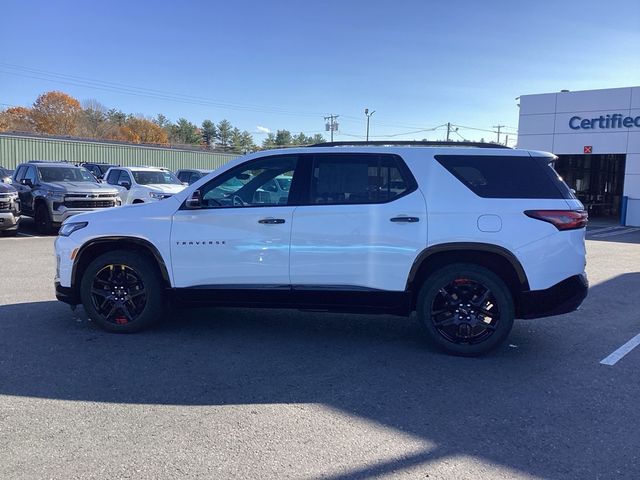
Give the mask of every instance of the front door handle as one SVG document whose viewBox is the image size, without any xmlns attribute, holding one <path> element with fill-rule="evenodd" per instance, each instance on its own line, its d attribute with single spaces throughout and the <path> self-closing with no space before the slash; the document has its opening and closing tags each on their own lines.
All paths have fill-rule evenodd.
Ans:
<svg viewBox="0 0 640 480">
<path fill-rule="evenodd" d="M 394 217 L 390 219 L 391 222 L 398 223 L 415 223 L 419 221 L 419 217 L 401 216 L 397 216 L 399 217 Z"/>
<path fill-rule="evenodd" d="M 262 219 L 258 221 L 258 223 L 265 224 L 283 224 L 285 223 L 285 219 L 277 218 L 265 218 L 267 219 Z"/>
</svg>

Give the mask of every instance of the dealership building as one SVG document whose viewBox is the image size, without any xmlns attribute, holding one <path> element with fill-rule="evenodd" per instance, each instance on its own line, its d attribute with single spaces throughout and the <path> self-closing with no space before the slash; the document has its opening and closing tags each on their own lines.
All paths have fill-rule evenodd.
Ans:
<svg viewBox="0 0 640 480">
<path fill-rule="evenodd" d="M 640 87 L 610 89 L 526 95 L 519 97 L 520 108 L 518 138 L 518 148 L 549 151 L 558 156 L 555 168 L 576 194 L 588 210 L 591 218 L 631 226 L 640 226 Z"/>
</svg>

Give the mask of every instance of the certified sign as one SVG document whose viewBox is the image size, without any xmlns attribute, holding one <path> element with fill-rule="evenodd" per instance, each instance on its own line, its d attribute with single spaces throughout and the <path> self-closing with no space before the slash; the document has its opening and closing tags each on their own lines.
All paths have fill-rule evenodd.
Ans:
<svg viewBox="0 0 640 480">
<path fill-rule="evenodd" d="M 592 118 L 585 118 L 578 116 L 571 117 L 569 121 L 569 126 L 572 130 L 589 129 L 608 129 L 631 128 L 640 128 L 640 116 L 626 116 L 622 114 L 617 113 L 613 114 L 607 114 Z"/>
</svg>

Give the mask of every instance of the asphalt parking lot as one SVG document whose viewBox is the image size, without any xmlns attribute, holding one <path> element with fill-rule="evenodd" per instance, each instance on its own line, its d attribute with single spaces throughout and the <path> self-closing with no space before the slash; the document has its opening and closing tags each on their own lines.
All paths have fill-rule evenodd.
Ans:
<svg viewBox="0 0 640 480">
<path fill-rule="evenodd" d="M 591 292 L 582 309 L 563 317 L 517 322 L 507 344 L 488 356 L 474 359 L 449 357 L 423 343 L 414 319 L 239 309 L 178 311 L 157 329 L 136 335 L 110 335 L 95 328 L 80 309 L 75 312 L 55 300 L 52 282 L 54 274 L 53 237 L 38 238 L 27 224 L 18 238 L 0 238 L 0 478 L 315 478 L 340 479 L 391 478 L 558 478 L 585 479 L 640 478 L 640 346 L 610 365 L 600 363 L 640 333 L 640 230 L 603 236 L 620 230 L 590 229 L 587 244 Z"/>
</svg>

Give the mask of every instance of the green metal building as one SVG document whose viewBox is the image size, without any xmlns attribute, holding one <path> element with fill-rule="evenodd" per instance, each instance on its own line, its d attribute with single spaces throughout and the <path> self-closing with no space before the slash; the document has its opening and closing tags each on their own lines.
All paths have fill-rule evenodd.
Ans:
<svg viewBox="0 0 640 480">
<path fill-rule="evenodd" d="M 182 168 L 214 169 L 239 156 L 238 154 L 212 152 L 203 150 L 194 150 L 133 144 L 129 143 L 56 137 L 48 137 L 29 134 L 0 132 L 0 166 L 13 169 L 20 163 L 31 160 L 48 160 L 78 162 L 96 162 L 118 164 L 124 166 L 145 165 L 169 168 L 173 171 Z"/>
</svg>

